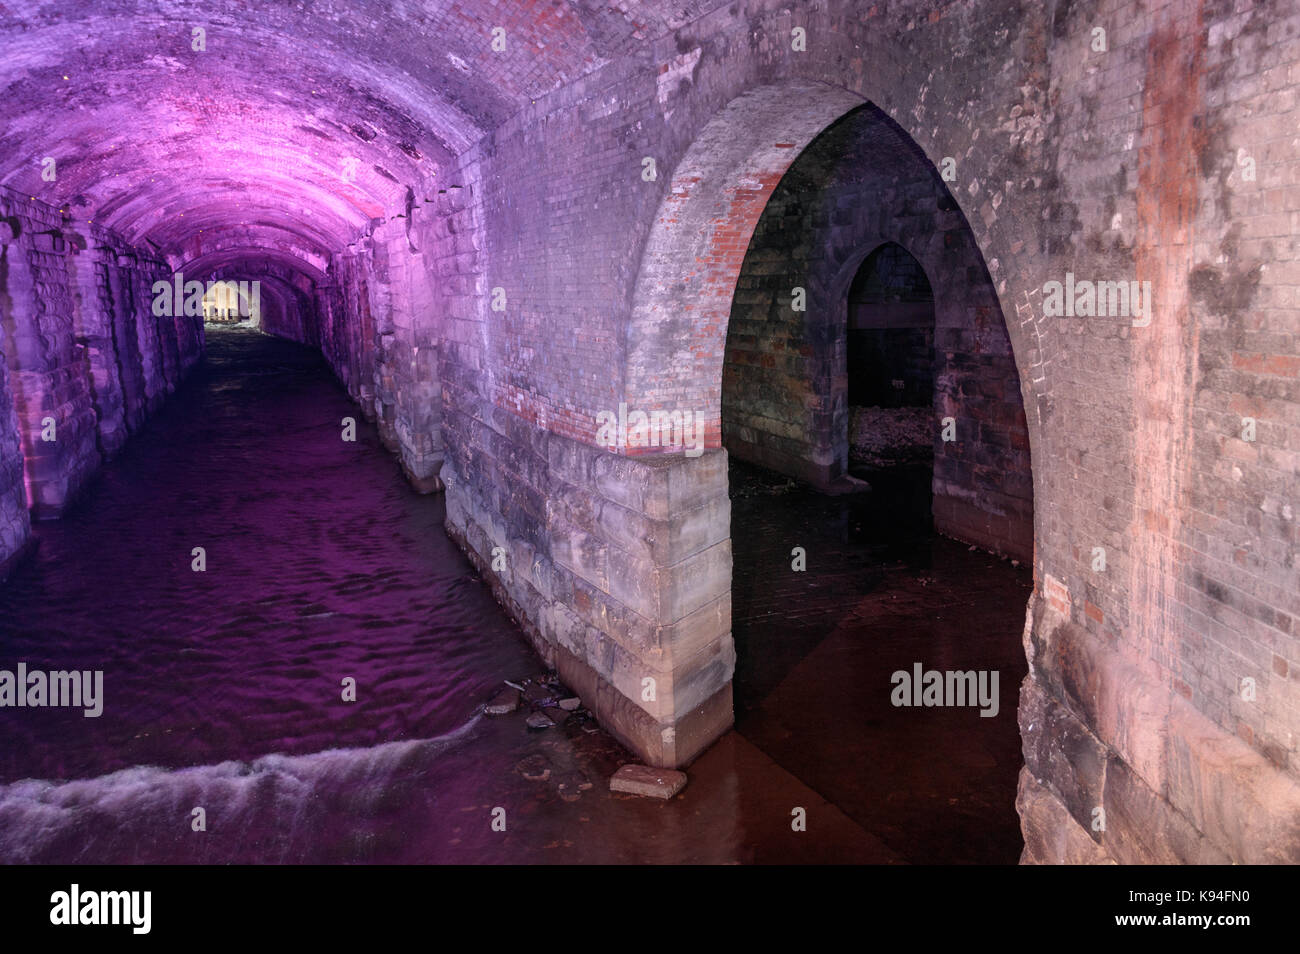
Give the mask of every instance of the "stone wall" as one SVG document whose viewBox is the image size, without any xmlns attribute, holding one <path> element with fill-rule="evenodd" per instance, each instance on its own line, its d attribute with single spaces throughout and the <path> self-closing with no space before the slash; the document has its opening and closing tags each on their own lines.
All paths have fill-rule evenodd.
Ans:
<svg viewBox="0 0 1300 954">
<path fill-rule="evenodd" d="M 318 333 L 322 353 L 352 398 L 360 403 L 367 413 L 373 413 L 373 358 L 374 340 L 366 278 L 365 245 L 360 251 L 341 253 L 331 261 L 326 279 L 317 289 L 317 311 Z"/>
<path fill-rule="evenodd" d="M 515 313 L 507 290 L 503 310 L 492 309 L 494 234 L 486 222 L 502 210 L 484 201 L 510 201 L 483 188 L 483 166 L 468 159 L 456 175 L 461 185 L 438 195 L 429 256 L 440 308 L 442 340 L 440 360 L 448 531 L 463 547 L 543 656 L 584 699 L 607 728 L 653 765 L 685 765 L 730 726 L 734 650 L 730 633 L 730 544 L 725 451 L 717 450 L 692 458 L 681 454 L 631 458 L 565 435 L 586 425 L 563 416 L 557 421 L 512 388 L 532 369 L 563 362 L 567 349 L 588 339 L 582 324 L 553 348 L 517 353 L 514 330 L 531 322 Z"/>
<path fill-rule="evenodd" d="M 430 212 L 411 202 L 406 213 L 374 223 L 370 232 L 346 252 L 335 256 L 315 297 L 316 326 L 313 334 L 334 370 L 368 419 L 375 421 L 384 444 L 398 456 L 409 482 L 422 493 L 442 489 L 439 473 L 443 460 L 441 424 L 442 399 L 438 370 L 439 337 L 431 283 L 437 270 L 436 208 L 446 204 L 444 189 L 438 200 L 429 200 Z"/>
<path fill-rule="evenodd" d="M 447 495 L 447 527 L 527 633 L 540 655 L 589 704 L 609 730 L 653 765 L 679 765 L 690 761 L 732 723 L 730 678 L 735 666 L 730 629 L 730 518 L 725 451 L 714 450 L 695 461 L 682 456 L 625 457 L 538 429 L 508 412 L 481 403 L 476 410 L 449 404 L 444 421 L 448 455 L 442 473 Z"/>
<path fill-rule="evenodd" d="M 1296 64 L 1300 61 L 1300 16 L 1264 4 L 1183 3 L 1150 20 L 1127 20 L 1120 5 L 1073 11 L 1054 24 L 1051 63 L 1059 204 L 1049 212 L 1046 242 L 1059 281 L 1067 269 L 1082 279 L 1151 281 L 1154 307 L 1150 325 L 1103 318 L 1058 318 L 1047 393 L 1039 402 L 1063 515 L 1040 522 L 1037 542 L 1040 586 L 1027 641 L 1031 668 L 1020 715 L 1028 762 L 1022 792 L 1027 861 L 1060 861 L 1073 841 L 1119 861 L 1300 861 L 1298 616 L 1295 503 L 1300 362 L 1295 357 L 1297 250 L 1294 209 L 1300 208 L 1294 149 Z M 1076 55 L 1101 24 L 1108 28 L 1106 53 Z M 1081 754 L 1068 769 L 1051 751 L 1077 748 Z M 1098 806 L 1106 810 L 1104 832 L 1094 825 Z"/>
<path fill-rule="evenodd" d="M 96 419 L 86 367 L 85 346 L 77 340 L 67 260 L 74 246 L 68 241 L 59 212 L 43 205 L 6 195 L 0 209 L 10 223 L 16 223 L 14 240 L 6 246 L 5 307 L 6 358 L 9 368 L 8 385 L 19 422 L 29 503 L 36 518 L 56 516 L 76 496 L 102 461 L 96 443 Z"/>
<path fill-rule="evenodd" d="M 1137 17 L 1130 4 L 924 3 L 725 6 L 529 105 L 461 156 L 462 209 L 448 216 L 472 249 L 437 252 L 435 308 L 440 323 L 450 526 L 477 553 L 490 542 L 518 561 L 569 568 L 562 518 L 575 504 L 552 470 L 553 440 L 563 436 L 588 449 L 591 468 L 614 468 L 595 447 L 596 414 L 619 407 L 699 410 L 710 417 L 709 447 L 718 447 L 726 327 L 750 235 L 791 162 L 830 124 L 866 99 L 895 121 L 935 167 L 951 158 L 957 174 L 950 186 L 996 294 L 940 328 L 936 347 L 980 361 L 1013 353 L 1033 461 L 1035 598 L 1025 642 L 1031 665 L 1021 708 L 1027 763 L 1021 799 L 1027 860 L 1300 857 L 1291 833 L 1300 724 L 1294 493 L 1297 468 L 1295 166 L 1294 65 L 1300 61 L 1300 22 L 1248 2 L 1179 1 Z M 1044 310 L 1044 285 L 1072 274 L 1097 280 L 1154 282 L 1155 320 L 1138 326 L 1128 316 L 1064 317 Z M 581 586 L 497 583 L 540 645 L 579 647 L 566 621 L 587 611 Z M 588 687 L 590 705 L 610 723 L 629 705 L 658 720 L 632 687 L 655 671 L 648 656 L 617 655 L 637 672 L 602 666 L 600 640 L 583 643 L 583 665 L 606 681 Z M 968 442 L 981 413 L 1014 404 L 1015 388 L 990 392 L 956 387 L 941 406 Z M 673 625 L 670 599 L 640 604 L 653 629 Z M 1096 830 L 1092 812 L 1119 798 L 1136 807 Z M 718 457 L 675 458 L 673 472 L 709 474 Z M 617 555 L 616 530 L 597 528 L 583 546 Z M 647 758 L 680 762 L 691 747 L 669 753 L 643 739 L 634 746 Z M 1000 465 L 974 456 L 940 479 Z M 1256 440 L 1241 439 L 1244 416 L 1257 421 Z M 705 738 L 731 721 L 721 705 Z M 806 30 L 807 51 L 791 48 L 794 28 Z M 615 502 L 605 496 L 587 506 L 599 514 Z M 1097 708 L 1101 697 L 1117 699 L 1112 715 Z"/>
<path fill-rule="evenodd" d="M 506 290 L 504 311 L 492 310 L 491 254 L 481 166 L 469 160 L 457 171 L 456 184 L 438 194 L 422 233 L 439 306 L 439 370 L 448 532 L 461 544 L 541 654 L 586 701 L 615 735 L 654 764 L 673 765 L 689 761 L 731 723 L 730 554 L 725 454 L 719 450 L 695 460 L 683 456 L 631 459 L 551 431 L 545 409 L 520 402 L 503 407 L 518 369 L 553 360 L 547 351 L 512 356 L 514 318 Z"/>
<path fill-rule="evenodd" d="M 202 353 L 202 327 L 198 318 L 155 317 L 152 313 L 152 282 L 172 278 L 167 266 L 113 234 L 88 223 L 74 223 L 66 214 L 37 200 L 0 189 L 0 216 L 3 220 L 3 270 L 0 277 L 0 350 L 5 358 L 4 397 L 0 407 L 0 568 L 9 564 L 24 545 L 30 528 L 22 511 L 28 507 L 36 518 L 57 517 L 73 502 L 104 460 L 110 459 L 177 385 Z"/>
<path fill-rule="evenodd" d="M 30 521 L 23 478 L 23 458 L 20 426 L 8 385 L 7 361 L 3 360 L 5 343 L 0 339 L 0 583 L 4 580 L 25 554 L 31 545 Z M 0 270 L 5 267 L 7 256 L 0 257 Z"/>
</svg>

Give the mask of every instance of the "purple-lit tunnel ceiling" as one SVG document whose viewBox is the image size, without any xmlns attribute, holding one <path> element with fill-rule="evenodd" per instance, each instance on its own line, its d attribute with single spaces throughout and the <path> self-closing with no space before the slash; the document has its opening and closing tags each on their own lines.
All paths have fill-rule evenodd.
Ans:
<svg viewBox="0 0 1300 954">
<path fill-rule="evenodd" d="M 116 231 L 134 244 L 153 246 L 176 267 L 197 262 L 232 274 L 243 262 L 271 260 L 319 276 L 330 256 L 357 239 L 373 219 L 404 212 L 409 187 L 420 203 L 446 184 L 440 174 L 450 159 L 535 98 L 589 71 L 638 43 L 688 22 L 717 2 L 624 3 L 619 11 L 601 0 L 508 4 L 431 2 L 388 5 L 360 0 L 349 3 L 157 3 L 86 0 L 81 2 L 11 3 L 0 6 L 0 76 L 4 150 L 0 158 L 0 183 L 63 209 L 76 225 L 90 221 Z M 505 51 L 491 49 L 495 27 L 505 29 Z M 55 181 L 42 179 L 44 158 L 55 158 Z M 202 28 L 204 50 L 195 50 L 195 28 Z"/>
</svg>

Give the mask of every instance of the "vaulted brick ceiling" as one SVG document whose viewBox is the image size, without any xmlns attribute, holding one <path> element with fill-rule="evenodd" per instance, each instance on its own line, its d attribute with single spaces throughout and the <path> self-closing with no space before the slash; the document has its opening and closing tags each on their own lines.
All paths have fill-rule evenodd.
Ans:
<svg viewBox="0 0 1300 954">
<path fill-rule="evenodd" d="M 256 256 L 315 264 L 355 239 L 372 219 L 404 210 L 409 187 L 418 201 L 445 182 L 447 162 L 530 101 L 717 6 L 717 1 L 557 0 L 536 3 L 426 2 L 163 2 L 144 0 L 55 0 L 45 3 L 0 1 L 1 183 L 58 206 L 78 222 L 95 221 L 178 260 L 229 263 Z M 42 180 L 43 158 L 55 158 L 56 181 Z M 494 27 L 505 28 L 506 51 L 492 50 Z M 205 51 L 192 49 L 193 28 L 205 30 Z"/>
</svg>

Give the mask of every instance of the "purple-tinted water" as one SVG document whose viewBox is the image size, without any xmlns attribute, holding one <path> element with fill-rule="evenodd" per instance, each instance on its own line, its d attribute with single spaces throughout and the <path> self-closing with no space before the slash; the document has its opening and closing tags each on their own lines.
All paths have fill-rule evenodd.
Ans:
<svg viewBox="0 0 1300 954">
<path fill-rule="evenodd" d="M 539 674 L 542 664 L 443 531 L 443 499 L 413 494 L 372 430 L 361 421 L 356 444 L 341 441 L 341 419 L 359 413 L 312 350 L 248 332 L 211 332 L 206 364 L 103 472 L 77 508 L 60 521 L 39 525 L 39 555 L 0 588 L 0 669 L 104 670 L 104 712 L 97 720 L 61 709 L 0 709 L 0 863 L 511 862 L 714 862 L 889 859 L 889 852 L 739 737 L 731 735 L 694 766 L 688 789 L 669 803 L 609 792 L 608 777 L 631 756 L 581 712 L 563 726 L 531 733 L 523 710 L 495 720 L 478 714 L 503 681 Z M 812 805 L 822 822 L 812 837 L 790 837 L 789 805 Z M 191 570 L 191 550 L 206 548 L 206 573 Z M 343 678 L 356 679 L 356 703 L 341 700 Z M 203 808 L 204 830 L 195 831 L 196 808 Z"/>
<path fill-rule="evenodd" d="M 115 804 L 109 824 L 129 823 L 122 800 L 151 803 L 195 786 L 302 788 L 291 779 L 325 769 L 364 774 L 378 762 L 445 748 L 468 731 L 483 700 L 508 679 L 538 671 L 537 660 L 444 532 L 442 497 L 415 495 L 362 419 L 355 444 L 341 440 L 343 417 L 361 417 L 312 350 L 266 336 L 226 331 L 210 333 L 206 364 L 107 468 L 77 507 L 60 521 L 37 525 L 41 544 L 36 558 L 0 587 L 0 670 L 103 670 L 103 714 L 87 719 L 81 709 L 0 708 L 0 782 L 8 783 L 0 797 L 0 858 L 19 859 L 41 840 L 23 829 L 59 813 L 51 804 L 70 797 L 79 805 Z M 34 815 L 15 814 L 18 801 L 30 811 L 42 792 L 48 804 Z M 194 547 L 206 550 L 206 572 L 192 570 Z M 343 701 L 343 678 L 356 682 L 356 702 Z M 273 757 L 259 767 L 219 763 Z M 85 780 L 71 787 L 50 785 L 68 779 Z M 233 790 L 215 800 L 229 805 Z"/>
<path fill-rule="evenodd" d="M 742 723 L 690 766 L 688 788 L 669 802 L 611 793 L 607 778 L 632 756 L 581 714 L 560 727 L 530 733 L 523 710 L 495 720 L 478 713 L 504 680 L 536 675 L 542 665 L 442 529 L 443 499 L 413 494 L 371 429 L 361 423 L 356 444 L 341 441 L 341 418 L 359 415 L 314 351 L 268 337 L 227 330 L 210 334 L 208 361 L 101 475 L 73 513 L 39 527 L 40 553 L 0 588 L 0 669 L 104 670 L 104 713 L 94 720 L 77 710 L 0 708 L 0 862 L 561 862 L 692 863 L 1014 860 L 1015 710 L 1010 695 L 1000 718 L 889 708 L 891 668 L 971 645 L 973 619 L 1016 651 L 1024 594 L 1007 569 L 945 541 L 920 582 L 907 586 L 885 551 L 844 537 L 816 498 L 737 498 L 737 709 Z M 952 848 L 977 841 L 995 811 L 1012 819 L 1011 835 L 975 852 Z M 821 556 L 818 572 L 788 573 L 791 534 Z M 977 607 L 970 590 L 1011 596 L 1005 615 Z M 987 659 L 1006 671 L 1007 694 L 1019 679 L 1008 658 Z M 960 604 L 963 626 L 953 627 L 934 616 Z M 205 547 L 207 572 L 193 573 L 191 550 Z M 341 699 L 343 678 L 356 679 L 357 702 Z M 807 810 L 807 831 L 790 827 L 795 806 Z M 934 771 L 935 754 L 962 771 Z M 194 809 L 203 808 L 205 831 L 194 831 Z"/>
<path fill-rule="evenodd" d="M 504 678 L 536 668 L 529 651 L 443 530 L 442 498 L 414 495 L 363 419 L 355 444 L 342 440 L 341 418 L 360 416 L 312 350 L 249 332 L 212 332 L 206 364 L 108 468 L 75 510 L 59 521 L 38 525 L 38 558 L 0 589 L 0 668 L 104 670 L 103 716 L 86 719 L 80 710 L 0 709 L 5 743 L 0 754 L 0 779 L 88 777 L 139 764 L 173 767 L 439 736 L 466 724 L 485 694 Z M 356 703 L 343 702 L 343 678 L 356 680 Z M 206 550 L 206 572 L 192 570 L 194 547 Z"/>
</svg>

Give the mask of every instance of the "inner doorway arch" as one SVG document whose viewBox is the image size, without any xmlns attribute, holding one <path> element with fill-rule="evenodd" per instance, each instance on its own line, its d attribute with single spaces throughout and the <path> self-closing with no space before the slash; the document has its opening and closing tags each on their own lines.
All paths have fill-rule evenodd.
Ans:
<svg viewBox="0 0 1300 954">
<path fill-rule="evenodd" d="M 689 409 L 706 421 L 705 448 L 722 448 L 722 375 L 731 307 L 750 240 L 771 196 L 798 156 L 831 124 L 868 102 L 860 93 L 823 83 L 798 80 L 751 89 L 730 102 L 705 126 L 678 165 L 646 241 L 624 338 L 623 398 L 629 407 L 667 413 Z M 711 485 L 701 493 L 726 494 L 727 470 L 706 456 L 682 465 Z M 672 636 L 663 647 L 672 671 L 686 664 L 676 653 L 701 653 L 699 640 L 674 644 L 683 620 L 665 618 L 659 622 Z M 704 736 L 718 737 L 731 723 L 730 705 L 724 715 L 716 706 L 709 718 L 711 729 L 694 724 L 690 733 L 697 743 Z M 843 294 L 862 259 L 872 248 L 860 245 L 844 253 Z M 910 155 L 935 170 L 935 164 L 910 135 L 895 125 Z M 728 646 L 719 656 L 733 658 L 729 609 L 719 635 L 708 638 Z M 971 227 L 972 240 L 983 261 L 991 238 L 987 228 Z M 1012 352 L 1028 353 L 1024 332 L 1008 324 Z M 922 262 L 942 249 L 913 250 Z M 993 316 L 1006 314 L 993 290 Z M 956 201 L 949 196 L 946 212 L 961 216 Z M 1029 421 L 1030 444 L 1036 443 L 1035 421 Z M 730 573 L 716 584 L 729 593 Z M 673 719 L 684 720 L 688 713 L 675 713 Z"/>
</svg>

